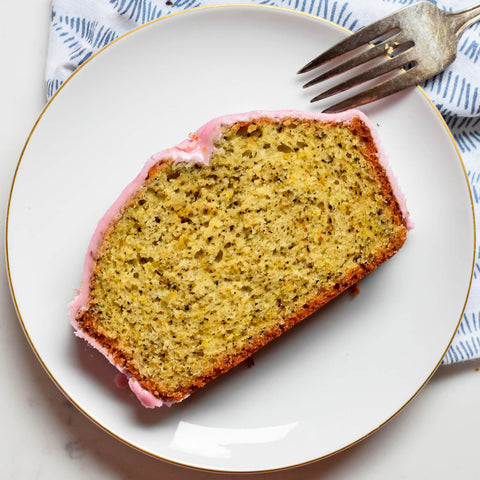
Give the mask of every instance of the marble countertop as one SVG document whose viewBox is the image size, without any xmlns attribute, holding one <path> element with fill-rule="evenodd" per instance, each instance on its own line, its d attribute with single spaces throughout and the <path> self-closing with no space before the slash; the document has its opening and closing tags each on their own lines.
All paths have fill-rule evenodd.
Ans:
<svg viewBox="0 0 480 480">
<path fill-rule="evenodd" d="M 0 280 L 0 303 L 2 310 L 0 325 L 0 361 L 5 368 L 0 399 L 1 410 L 0 463 L 2 467 L 2 478 L 19 480 L 67 478 L 72 480 L 81 479 L 188 479 L 227 478 L 227 476 L 185 469 L 154 459 L 132 449 L 107 434 L 76 410 L 57 388 L 42 368 L 29 345 L 18 321 L 10 295 L 3 255 Z M 480 478 L 480 463 L 478 459 L 478 433 L 480 429 L 480 361 L 439 368 L 432 379 L 414 400 L 382 429 L 361 443 L 338 455 L 310 465 L 282 472 L 255 475 L 259 479 L 308 479 L 359 480 L 442 479 L 459 478 L 466 480 Z M 4 223 L 11 181 L 25 141 L 45 103 L 44 80 L 44 64 L 47 50 L 50 4 L 49 0 L 25 0 L 21 2 L 3 2 L 3 11 L 0 20 L 0 45 L 3 61 L 3 73 L 0 77 L 0 158 L 0 184 L 2 225 Z M 247 474 L 238 478 L 251 478 Z"/>
</svg>

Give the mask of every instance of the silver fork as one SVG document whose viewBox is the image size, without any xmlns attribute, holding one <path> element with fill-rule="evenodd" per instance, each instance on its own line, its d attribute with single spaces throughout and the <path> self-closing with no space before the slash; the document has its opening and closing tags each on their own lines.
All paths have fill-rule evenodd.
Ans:
<svg viewBox="0 0 480 480">
<path fill-rule="evenodd" d="M 328 108 L 324 112 L 338 112 L 363 105 L 380 99 L 404 89 L 418 84 L 443 71 L 456 57 L 459 36 L 470 26 L 480 20 L 480 5 L 455 13 L 443 11 L 428 1 L 420 1 L 402 9 L 364 28 L 340 42 L 304 66 L 298 73 L 306 73 L 338 57 L 363 47 L 358 53 L 306 83 L 303 88 L 310 87 L 375 59 L 382 61 L 314 97 L 310 102 L 316 102 L 364 83 L 390 74 L 389 78 L 355 95 Z"/>
</svg>

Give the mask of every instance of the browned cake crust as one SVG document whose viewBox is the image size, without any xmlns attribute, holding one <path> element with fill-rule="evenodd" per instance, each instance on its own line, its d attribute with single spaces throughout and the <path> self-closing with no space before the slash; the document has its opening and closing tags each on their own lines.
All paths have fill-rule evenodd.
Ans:
<svg viewBox="0 0 480 480">
<path fill-rule="evenodd" d="M 201 376 L 193 377 L 191 383 L 183 386 L 173 393 L 164 392 L 157 383 L 140 372 L 116 340 L 105 335 L 97 328 L 96 315 L 91 307 L 95 302 L 95 298 L 90 298 L 86 309 L 80 310 L 77 319 L 80 328 L 107 350 L 116 363 L 135 377 L 142 386 L 156 397 L 164 401 L 179 401 L 246 359 L 261 348 L 301 321 L 357 282 L 395 254 L 405 242 L 407 229 L 405 220 L 391 186 L 386 172 L 380 163 L 376 146 L 368 126 L 359 118 L 354 118 L 349 124 L 349 128 L 362 142 L 363 154 L 372 166 L 379 183 L 382 197 L 393 213 L 393 221 L 398 226 L 397 233 L 386 246 L 367 262 L 359 264 L 339 277 L 334 285 L 327 289 L 319 289 L 313 297 L 284 319 L 283 323 L 279 323 L 251 340 L 249 344 L 240 349 L 233 349 L 229 355 L 221 359 Z M 170 162 L 161 161 L 150 170 L 149 177 L 153 177 Z M 91 278 L 90 291 L 94 290 L 98 264 L 95 264 Z M 121 213 L 139 198 L 138 190 L 124 206 Z M 103 234 L 107 239 L 119 218 L 116 219 Z M 102 247 L 94 255 L 95 262 L 104 254 Z M 237 128 L 248 127 L 249 122 L 239 122 Z M 270 118 L 259 119 L 270 123 Z"/>
</svg>

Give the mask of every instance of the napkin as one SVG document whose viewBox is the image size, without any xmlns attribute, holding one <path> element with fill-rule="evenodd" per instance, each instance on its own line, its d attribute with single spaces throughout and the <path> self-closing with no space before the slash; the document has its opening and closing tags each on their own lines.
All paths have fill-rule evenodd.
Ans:
<svg viewBox="0 0 480 480">
<path fill-rule="evenodd" d="M 74 70 L 96 52 L 116 38 L 138 26 L 168 14 L 206 5 L 236 3 L 228 0 L 215 1 L 211 0 L 54 0 L 52 6 L 50 37 L 46 69 L 46 88 L 47 98 L 51 98 L 58 89 Z M 442 73 L 424 83 L 423 88 L 435 104 L 446 121 L 461 152 L 473 193 L 475 213 L 479 210 L 480 181 L 480 22 L 465 31 L 460 40 L 457 58 L 453 64 Z M 243 3 L 256 3 L 273 5 L 302 11 L 328 20 L 354 31 L 414 1 L 404 0 L 373 0 L 369 1 L 321 0 L 243 0 Z M 480 259 L 475 265 L 470 294 L 459 329 L 442 363 L 448 364 L 480 357 Z M 469 8 L 473 0 L 446 0 L 442 2 L 432 1 L 438 6 L 446 10 L 455 11 Z M 476 245 L 476 259 L 480 257 L 480 251 Z"/>
</svg>

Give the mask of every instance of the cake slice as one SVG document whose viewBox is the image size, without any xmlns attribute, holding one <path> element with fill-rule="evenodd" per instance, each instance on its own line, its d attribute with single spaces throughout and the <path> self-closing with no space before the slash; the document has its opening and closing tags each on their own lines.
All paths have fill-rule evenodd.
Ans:
<svg viewBox="0 0 480 480">
<path fill-rule="evenodd" d="M 129 185 L 99 223 L 86 255 L 81 291 L 71 305 L 71 320 L 77 334 L 101 351 L 129 380 L 129 384 L 144 406 L 151 407 L 178 402 L 239 363 L 309 315 L 395 254 L 406 240 L 407 214 L 395 183 L 389 179 L 368 119 L 358 110 L 333 115 L 286 111 L 282 112 L 257 112 L 221 117 L 206 124 L 178 146 L 153 155 L 137 178 Z"/>
</svg>

